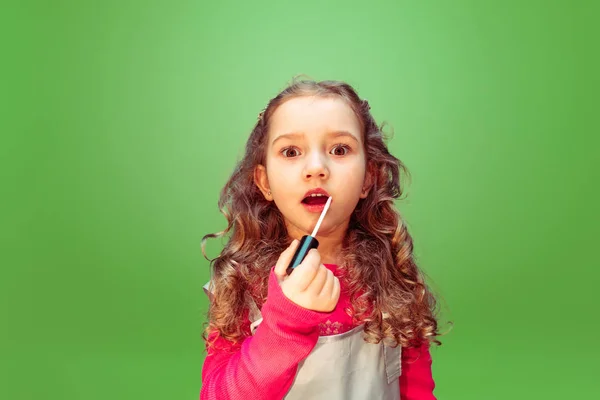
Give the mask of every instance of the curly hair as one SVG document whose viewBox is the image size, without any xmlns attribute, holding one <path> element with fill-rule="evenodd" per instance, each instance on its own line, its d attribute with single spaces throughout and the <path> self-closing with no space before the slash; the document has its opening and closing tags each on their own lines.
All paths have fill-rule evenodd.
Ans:
<svg viewBox="0 0 600 400">
<path fill-rule="evenodd" d="M 374 177 L 372 189 L 366 198 L 360 200 L 353 213 L 342 247 L 343 263 L 339 266 L 340 276 L 350 296 L 350 309 L 345 311 L 353 316 L 354 322 L 364 324 L 365 340 L 371 343 L 388 342 L 405 347 L 416 347 L 428 340 L 440 345 L 436 311 L 436 300 L 426 283 L 422 271 L 417 267 L 413 254 L 413 241 L 401 216 L 394 206 L 394 200 L 402 196 L 401 176 L 410 177 L 405 165 L 388 151 L 381 128 L 376 124 L 367 101 L 361 99 L 353 88 L 344 82 L 328 81 L 296 80 L 269 102 L 259 117 L 246 145 L 245 153 L 222 190 L 218 204 L 228 223 L 224 231 L 206 235 L 202 238 L 202 250 L 204 254 L 206 239 L 228 235 L 229 239 L 220 255 L 211 261 L 213 294 L 209 311 L 205 338 L 219 336 L 238 345 L 249 333 L 240 322 L 247 315 L 249 301 L 254 300 L 260 307 L 266 299 L 269 272 L 281 253 L 290 243 L 283 216 L 273 202 L 267 202 L 253 180 L 255 167 L 260 164 L 264 165 L 270 118 L 279 105 L 292 98 L 302 96 L 338 97 L 345 100 L 355 113 L 361 125 L 367 165 Z"/>
</svg>

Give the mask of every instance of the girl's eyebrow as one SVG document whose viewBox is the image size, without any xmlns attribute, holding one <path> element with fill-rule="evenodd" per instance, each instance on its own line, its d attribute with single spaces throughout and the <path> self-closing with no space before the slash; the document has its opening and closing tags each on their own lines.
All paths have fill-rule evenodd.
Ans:
<svg viewBox="0 0 600 400">
<path fill-rule="evenodd" d="M 304 137 L 304 134 L 302 133 L 286 133 L 288 134 L 284 134 L 280 135 L 273 140 L 271 144 L 272 147 L 279 139 L 285 139 L 283 138 L 292 139 L 298 139 Z"/>
<path fill-rule="evenodd" d="M 339 131 L 327 132 L 327 136 L 335 138 L 342 137 L 347 137 L 353 140 L 359 145 L 359 140 L 351 133 L 347 131 L 343 131 Z M 285 139 L 283 138 L 292 139 L 299 139 L 304 137 L 304 133 L 288 133 L 286 134 L 282 134 L 277 137 L 272 141 L 271 146 L 272 146 L 280 139 Z"/>
<path fill-rule="evenodd" d="M 353 140 L 358 144 L 359 144 L 359 141 L 356 136 L 351 133 L 347 131 L 336 131 L 332 132 L 329 132 L 328 135 L 329 136 L 336 138 L 341 137 L 347 137 Z"/>
</svg>

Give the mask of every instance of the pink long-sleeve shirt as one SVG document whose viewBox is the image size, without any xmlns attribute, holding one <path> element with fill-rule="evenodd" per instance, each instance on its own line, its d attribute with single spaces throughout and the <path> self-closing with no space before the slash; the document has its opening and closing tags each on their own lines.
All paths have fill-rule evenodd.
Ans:
<svg viewBox="0 0 600 400">
<path fill-rule="evenodd" d="M 268 297 L 261 310 L 263 321 L 253 336 L 248 336 L 237 346 L 213 333 L 208 340 L 215 339 L 214 346 L 208 349 L 202 372 L 203 385 L 200 394 L 200 400 L 275 399 L 282 399 L 288 391 L 293 382 L 299 363 L 308 356 L 316 344 L 318 337 L 343 333 L 355 327 L 350 316 L 344 310 L 351 304 L 343 286 L 337 306 L 332 312 L 326 313 L 311 311 L 297 305 L 285 297 L 272 270 L 268 285 Z M 401 400 L 435 400 L 433 393 L 435 385 L 432 375 L 429 344 L 425 343 L 419 348 L 403 348 L 401 359 L 402 371 L 399 381 Z M 337 276 L 337 269 L 335 265 L 325 264 L 333 273 Z M 246 319 L 242 325 L 249 332 L 250 321 Z"/>
</svg>

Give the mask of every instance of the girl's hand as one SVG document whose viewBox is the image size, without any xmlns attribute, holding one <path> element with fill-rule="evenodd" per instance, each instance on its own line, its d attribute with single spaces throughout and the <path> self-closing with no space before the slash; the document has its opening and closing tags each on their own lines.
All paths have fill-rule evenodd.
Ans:
<svg viewBox="0 0 600 400">
<path fill-rule="evenodd" d="M 322 264 L 319 252 L 315 249 L 311 249 L 306 256 L 302 263 L 297 266 L 292 274 L 288 276 L 286 270 L 298 246 L 298 240 L 294 240 L 291 244 L 280 256 L 274 270 L 283 293 L 289 300 L 302 307 L 310 310 L 322 312 L 329 312 L 333 311 L 338 301 L 340 294 L 340 286 L 339 279 L 333 275 L 333 273 Z"/>
</svg>

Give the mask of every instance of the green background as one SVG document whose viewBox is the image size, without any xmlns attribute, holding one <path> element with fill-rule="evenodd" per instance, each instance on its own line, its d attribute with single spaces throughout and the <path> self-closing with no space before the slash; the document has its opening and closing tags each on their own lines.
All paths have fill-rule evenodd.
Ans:
<svg viewBox="0 0 600 400">
<path fill-rule="evenodd" d="M 0 174 L 2 185 L 0 307 L 0 399 L 193 399 L 198 397 L 203 354 L 201 335 L 207 305 L 201 287 L 210 274 L 200 251 L 201 235 L 223 229 L 225 221 L 216 208 L 218 193 L 239 157 L 258 112 L 295 74 L 348 81 L 369 101 L 378 120 L 388 122 L 396 132 L 389 149 L 407 164 L 413 177 L 406 199 L 398 203 L 414 237 L 416 255 L 442 300 L 444 319 L 455 323 L 440 347 L 432 350 L 438 399 L 544 399 L 591 398 L 598 394 L 598 260 L 594 253 L 599 235 L 598 45 L 596 28 L 598 7 L 591 1 L 287 1 L 152 1 L 46 1 L 5 3 L 0 14 L 2 44 Z M 210 256 L 218 254 L 220 241 L 212 241 L 208 248 Z"/>
</svg>

